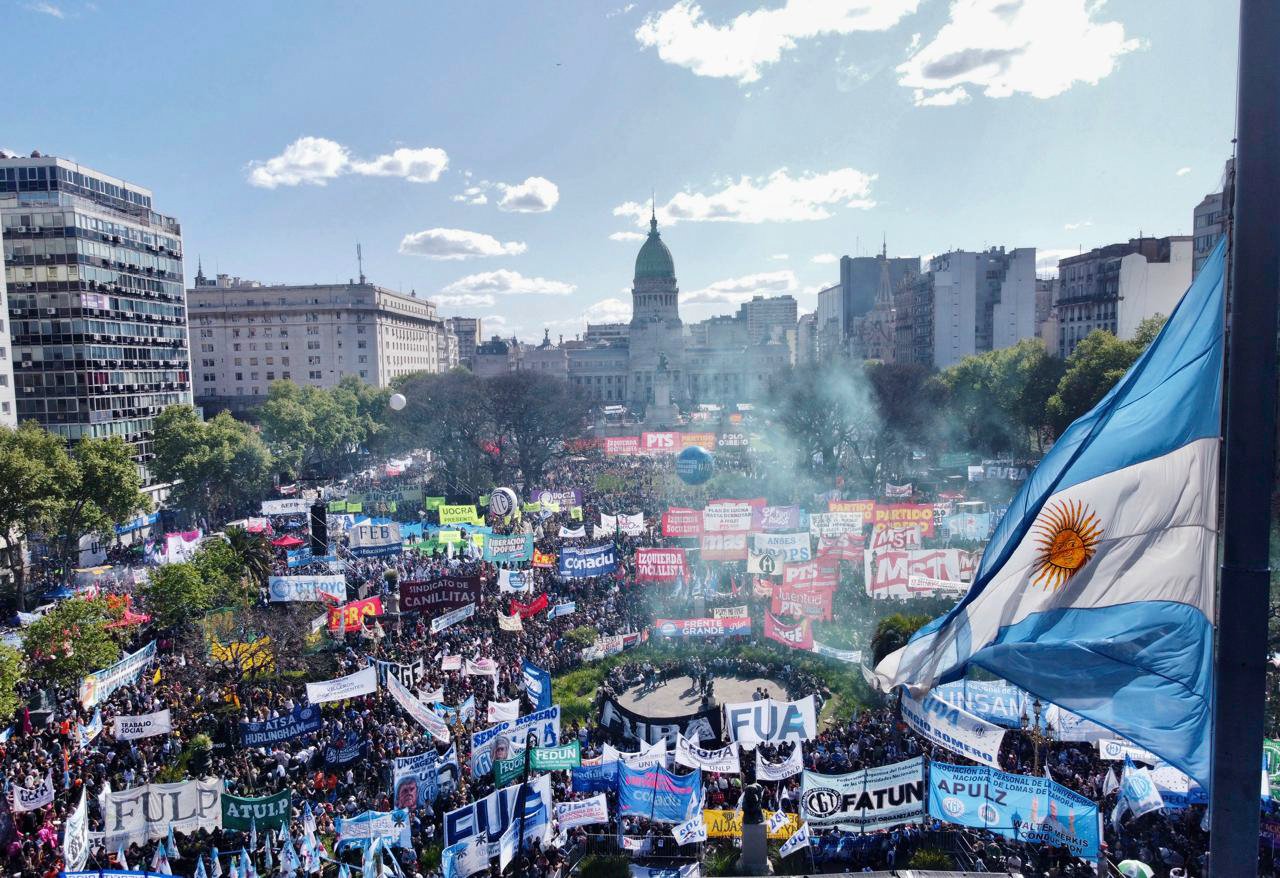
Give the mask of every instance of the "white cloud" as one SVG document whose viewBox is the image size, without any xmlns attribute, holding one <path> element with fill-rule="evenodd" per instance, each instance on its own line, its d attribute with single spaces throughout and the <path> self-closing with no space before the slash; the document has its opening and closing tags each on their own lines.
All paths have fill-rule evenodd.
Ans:
<svg viewBox="0 0 1280 878">
<path fill-rule="evenodd" d="M 769 258 L 775 261 L 786 261 L 790 258 L 789 254 L 785 253 L 780 253 L 776 254 L 772 254 Z"/>
<path fill-rule="evenodd" d="M 628 14 L 636 8 L 636 3 L 632 2 L 605 14 L 607 19 Z"/>
<path fill-rule="evenodd" d="M 628 322 L 632 315 L 632 307 L 630 302 L 619 298 L 610 297 L 599 301 L 588 307 L 582 314 L 583 320 L 589 323 L 603 323 Z"/>
<path fill-rule="evenodd" d="M 609 239 L 614 241 L 625 242 L 630 242 L 644 240 L 646 236 L 641 233 L 629 231 L 620 231 L 609 234 Z"/>
<path fill-rule="evenodd" d="M 355 174 L 367 176 L 393 176 L 420 183 L 435 182 L 447 167 L 449 158 L 444 150 L 432 147 L 415 149 L 401 148 L 368 160 L 353 159 L 347 147 L 327 138 L 304 136 L 289 144 L 279 155 L 264 161 L 250 161 L 248 178 L 251 185 L 271 189 L 281 186 L 294 186 L 302 184 L 323 185 L 343 174 Z"/>
<path fill-rule="evenodd" d="M 877 177 L 848 167 L 820 174 L 806 173 L 793 177 L 782 167 L 765 178 L 742 177 L 735 182 L 726 182 L 719 190 L 708 193 L 686 192 L 678 193 L 657 210 L 659 221 L 668 226 L 680 221 L 757 223 L 820 220 L 834 216 L 830 207 L 842 205 L 847 207 L 868 209 L 876 204 L 870 197 L 871 184 Z M 649 221 L 651 205 L 641 202 L 627 202 L 614 208 L 613 215 L 631 217 L 642 227 Z"/>
<path fill-rule="evenodd" d="M 1091 227 L 1094 222 L 1090 219 L 1082 221 L 1064 224 L 1064 230 L 1071 231 Z"/>
<path fill-rule="evenodd" d="M 451 196 L 451 201 L 472 205 L 483 205 L 487 203 L 488 199 L 484 192 L 483 186 L 469 186 L 462 193 Z"/>
<path fill-rule="evenodd" d="M 1182 177 L 1190 174 L 1192 169 L 1189 167 L 1181 167 L 1175 172 L 1176 176 Z"/>
<path fill-rule="evenodd" d="M 900 85 L 914 89 L 916 105 L 956 104 L 969 98 L 965 85 L 977 86 L 987 97 L 1002 98 L 1020 93 L 1043 99 L 1059 95 L 1078 83 L 1096 84 L 1113 72 L 1118 58 L 1141 47 L 1141 40 L 1126 37 L 1124 26 L 1120 21 L 1099 22 L 1094 17 L 1104 4 L 1088 0 L 953 0 L 948 22 L 898 69 Z"/>
<path fill-rule="evenodd" d="M 419 255 L 438 260 L 461 260 L 472 258 L 523 254 L 527 249 L 526 243 L 515 241 L 503 243 L 488 234 L 459 229 L 434 228 L 405 235 L 399 247 L 399 253 Z"/>
<path fill-rule="evenodd" d="M 1042 248 L 1037 250 L 1036 269 L 1038 274 L 1058 275 L 1058 263 L 1060 259 L 1076 255 L 1081 251 L 1077 248 Z"/>
<path fill-rule="evenodd" d="M 829 252 L 817 254 L 811 258 L 811 262 L 817 264 L 832 264 L 838 262 L 838 257 L 834 254 Z"/>
<path fill-rule="evenodd" d="M 65 13 L 60 7 L 48 2 L 36 2 L 27 7 L 30 11 L 45 14 L 57 19 L 65 19 Z"/>
<path fill-rule="evenodd" d="M 440 307 L 474 307 L 483 306 L 490 307 L 495 304 L 495 296 L 484 294 L 461 294 L 457 295 L 439 295 L 430 298 Z"/>
<path fill-rule="evenodd" d="M 444 293 L 459 294 L 471 293 L 478 294 L 516 295 L 525 294 L 552 295 L 570 295 L 576 288 L 573 284 L 537 277 L 526 277 L 515 271 L 503 269 L 467 275 L 451 283 L 444 288 Z"/>
<path fill-rule="evenodd" d="M 522 183 L 511 185 L 500 183 L 496 184 L 502 194 L 498 202 L 498 209 L 509 212 L 536 213 L 550 211 L 559 202 L 559 188 L 547 178 L 532 176 L 525 179 Z"/>
<path fill-rule="evenodd" d="M 717 281 L 704 288 L 681 294 L 681 303 L 690 305 L 699 304 L 740 304 L 751 299 L 753 295 L 775 296 L 796 291 L 798 282 L 795 272 L 789 269 L 760 273 Z"/>
<path fill-rule="evenodd" d="M 844 35 L 859 31 L 881 31 L 889 29 L 917 8 L 919 0 L 789 0 L 779 8 L 760 8 L 740 14 L 726 24 L 717 24 L 703 18 L 703 8 L 693 0 L 680 0 L 665 11 L 647 16 L 634 35 L 642 46 L 656 49 L 661 60 L 690 70 L 700 76 L 736 79 L 741 85 L 759 80 L 763 67 L 779 62 L 783 52 L 796 48 L 797 42 L 826 35 Z"/>
</svg>

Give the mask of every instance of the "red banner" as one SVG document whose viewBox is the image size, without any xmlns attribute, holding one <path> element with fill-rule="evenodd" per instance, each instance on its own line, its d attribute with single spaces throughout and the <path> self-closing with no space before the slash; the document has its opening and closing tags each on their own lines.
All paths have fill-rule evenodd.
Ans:
<svg viewBox="0 0 1280 878">
<path fill-rule="evenodd" d="M 771 597 L 773 584 L 769 579 L 761 576 L 755 576 L 753 579 L 753 594 L 757 597 L 767 598 Z"/>
<path fill-rule="evenodd" d="M 533 567 L 538 568 L 553 569 L 557 567 L 557 557 L 555 552 L 543 552 L 535 548 L 533 555 L 532 562 Z"/>
<path fill-rule="evenodd" d="M 532 617 L 546 609 L 549 603 L 547 594 L 544 592 L 528 604 L 522 604 L 512 599 L 509 606 L 509 615 L 519 614 L 522 619 L 527 619 Z"/>
<path fill-rule="evenodd" d="M 681 449 L 680 434 L 673 432 L 644 432 L 640 438 L 640 447 L 641 453 L 652 455 L 665 454 L 675 454 Z"/>
<path fill-rule="evenodd" d="M 604 452 L 606 456 L 620 456 L 637 455 L 641 453 L 641 441 L 639 436 L 624 436 L 620 437 L 604 437 Z"/>
<path fill-rule="evenodd" d="M 922 528 L 915 524 L 907 526 L 876 525 L 873 531 L 870 544 L 871 551 L 890 550 L 905 550 L 921 547 Z"/>
<path fill-rule="evenodd" d="M 804 619 L 794 625 L 785 623 L 779 620 L 771 613 L 766 613 L 765 618 L 764 632 L 766 637 L 792 648 L 804 650 L 813 650 L 813 640 L 810 619 Z"/>
<path fill-rule="evenodd" d="M 345 630 L 354 632 L 363 626 L 363 617 L 368 616 L 378 616 L 382 615 L 383 610 L 380 598 L 376 596 L 349 603 L 341 607 L 330 608 L 328 612 L 328 630 L 335 632 L 342 630 L 345 622 Z"/>
<path fill-rule="evenodd" d="M 838 562 L 822 558 L 813 561 L 787 564 L 783 565 L 783 585 L 794 588 L 818 588 L 833 589 L 838 583 Z"/>
<path fill-rule="evenodd" d="M 662 531 L 664 537 L 696 537 L 702 535 L 702 514 L 700 510 L 685 508 L 670 508 L 663 513 L 662 522 Z"/>
<path fill-rule="evenodd" d="M 747 557 L 748 533 L 706 533 L 701 536 L 701 557 L 703 561 L 745 561 Z"/>
<path fill-rule="evenodd" d="M 782 585 L 773 585 L 771 612 L 783 615 L 816 619 L 831 620 L 833 616 L 832 609 L 833 590 L 826 588 L 795 588 Z"/>
<path fill-rule="evenodd" d="M 846 561 L 860 564 L 863 560 L 863 550 L 865 539 L 861 534 L 845 533 L 819 539 L 817 555 L 818 561 Z"/>
<path fill-rule="evenodd" d="M 636 575 L 638 581 L 672 582 L 679 578 L 687 578 L 689 574 L 685 549 L 681 548 L 637 548 L 635 553 Z"/>
<path fill-rule="evenodd" d="M 934 536 L 934 518 L 932 504 L 898 503 L 875 506 L 873 517 L 863 519 L 877 526 L 883 525 L 891 527 L 920 526 L 923 536 L 930 537 Z"/>
</svg>

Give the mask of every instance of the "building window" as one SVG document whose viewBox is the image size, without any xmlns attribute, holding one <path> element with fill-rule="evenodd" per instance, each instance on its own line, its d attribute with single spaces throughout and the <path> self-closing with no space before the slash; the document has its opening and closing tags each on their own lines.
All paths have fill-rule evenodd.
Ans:
<svg viewBox="0 0 1280 878">
<path fill-rule="evenodd" d="M 313 380 L 319 380 L 321 377 L 321 372 L 318 370 L 313 370 L 309 372 L 309 378 Z"/>
</svg>

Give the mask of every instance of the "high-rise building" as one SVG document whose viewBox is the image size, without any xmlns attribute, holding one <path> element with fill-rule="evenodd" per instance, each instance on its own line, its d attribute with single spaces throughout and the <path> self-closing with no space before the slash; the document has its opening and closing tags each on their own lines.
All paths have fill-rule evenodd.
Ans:
<svg viewBox="0 0 1280 878">
<path fill-rule="evenodd" d="M 762 344 L 773 339 L 785 339 L 787 332 L 794 329 L 798 318 L 798 304 L 793 296 L 787 294 L 768 298 L 757 294 L 750 300 L 740 305 L 739 317 L 745 321 L 748 341 L 752 344 Z"/>
<path fill-rule="evenodd" d="M 17 415 L 20 420 L 33 420 L 70 441 L 91 437 L 120 436 L 132 445 L 144 484 L 153 488 L 149 469 L 154 417 L 167 406 L 192 401 L 187 319 L 184 297 L 181 228 L 176 219 L 154 212 L 152 191 L 76 163 L 35 153 L 26 158 L 0 158 L 0 215 Z"/>
<path fill-rule="evenodd" d="M 14 427 L 18 424 L 15 400 L 10 341 L 8 331 L 8 311 L 7 288 L 4 271 L 0 269 L 0 426 Z M 0 224 L 0 266 L 3 259 L 3 226 Z"/>
<path fill-rule="evenodd" d="M 457 338 L 458 348 L 458 363 L 472 369 L 476 349 L 482 342 L 482 319 L 477 317 L 464 317 L 456 316 L 446 318 L 445 324 L 449 332 Z"/>
<path fill-rule="evenodd" d="M 1206 195 L 1193 211 L 1193 249 L 1192 278 L 1196 276 L 1225 231 L 1227 216 L 1230 206 L 1228 202 L 1234 171 L 1233 159 L 1228 159 L 1225 165 L 1220 191 Z"/>
<path fill-rule="evenodd" d="M 263 401 L 273 380 L 290 380 L 300 385 L 330 388 L 349 375 L 381 388 L 399 376 L 416 372 L 438 373 L 442 365 L 441 348 L 447 348 L 446 331 L 433 302 L 366 283 L 364 278 L 344 284 L 292 285 L 265 285 L 224 275 L 208 280 L 201 271 L 188 295 L 194 349 L 197 402 L 207 407 L 243 411 Z"/>
<path fill-rule="evenodd" d="M 1058 323 L 1058 355 L 1065 358 L 1070 355 L 1080 341 L 1097 328 L 1120 335 L 1122 301 L 1132 297 L 1133 301 L 1125 303 L 1125 331 L 1132 332 L 1143 317 L 1169 307 L 1170 299 L 1175 304 L 1191 280 L 1191 239 L 1185 235 L 1160 238 L 1146 237 L 1104 246 L 1059 261 L 1059 286 L 1056 304 Z M 1154 264 L 1167 264 L 1164 270 L 1154 268 Z"/>
<path fill-rule="evenodd" d="M 816 311 L 799 316 L 797 323 L 795 363 L 798 366 L 811 366 L 817 362 L 817 320 Z"/>
<path fill-rule="evenodd" d="M 881 288 L 886 260 L 890 288 L 896 290 L 899 284 L 909 276 L 919 274 L 921 257 L 887 257 L 887 247 L 882 247 L 882 251 L 874 256 L 860 257 L 843 256 L 840 261 L 841 306 L 845 313 L 845 326 L 849 327 L 852 318 L 864 316 L 874 308 L 877 294 Z"/>
</svg>

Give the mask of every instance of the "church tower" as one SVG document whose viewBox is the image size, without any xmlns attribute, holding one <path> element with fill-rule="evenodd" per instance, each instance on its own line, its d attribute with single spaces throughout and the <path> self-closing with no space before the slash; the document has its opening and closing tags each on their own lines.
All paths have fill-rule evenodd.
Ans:
<svg viewBox="0 0 1280 878">
<path fill-rule="evenodd" d="M 672 256 L 657 230 L 656 211 L 651 216 L 650 231 L 636 258 L 632 291 L 633 309 L 630 327 L 630 359 L 629 400 L 634 408 L 644 408 L 654 401 L 654 376 L 661 360 L 670 379 L 672 402 L 684 400 L 684 351 L 683 328 L 678 309 L 678 289 Z"/>
</svg>

